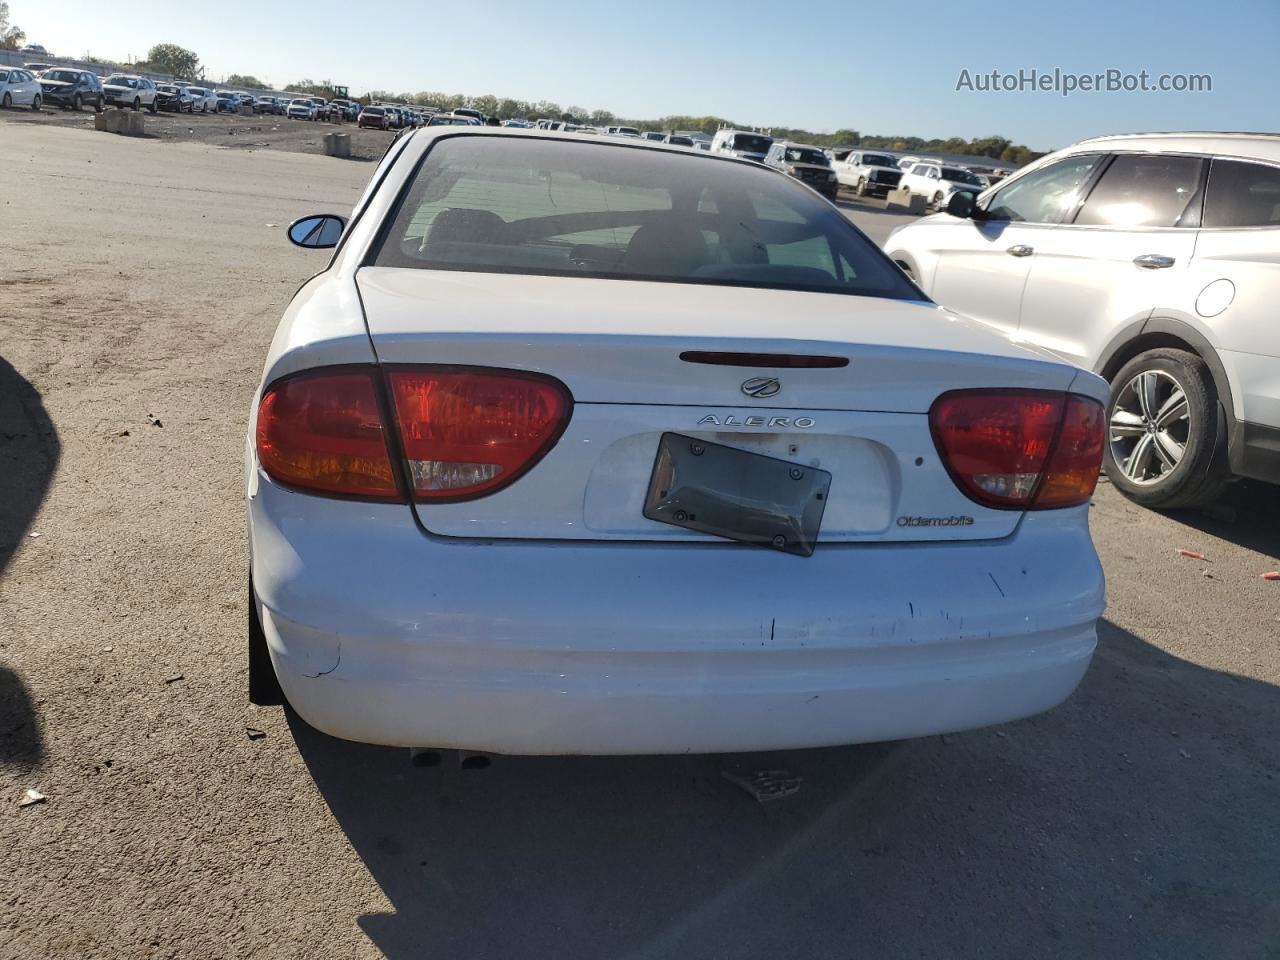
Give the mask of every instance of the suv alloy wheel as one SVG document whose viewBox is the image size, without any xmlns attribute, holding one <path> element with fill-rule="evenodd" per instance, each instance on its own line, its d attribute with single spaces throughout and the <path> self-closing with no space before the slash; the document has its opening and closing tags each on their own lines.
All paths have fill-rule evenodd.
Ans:
<svg viewBox="0 0 1280 960">
<path fill-rule="evenodd" d="M 1104 452 L 1104 466 L 1109 479 L 1128 498 L 1144 506 L 1163 509 L 1195 507 L 1215 499 L 1225 481 L 1219 450 L 1218 392 L 1207 366 L 1199 356 L 1184 350 L 1161 348 L 1143 352 L 1124 365 L 1114 378 L 1107 411 L 1108 439 Z"/>
</svg>

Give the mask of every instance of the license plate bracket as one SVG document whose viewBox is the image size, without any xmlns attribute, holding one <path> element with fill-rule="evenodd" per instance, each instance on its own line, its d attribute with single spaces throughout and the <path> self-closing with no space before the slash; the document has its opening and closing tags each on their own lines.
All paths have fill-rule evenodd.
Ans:
<svg viewBox="0 0 1280 960">
<path fill-rule="evenodd" d="M 645 518 L 736 541 L 758 545 L 801 556 L 813 555 L 831 483 L 831 474 L 824 470 L 668 431 L 660 439 L 643 510 Z"/>
</svg>

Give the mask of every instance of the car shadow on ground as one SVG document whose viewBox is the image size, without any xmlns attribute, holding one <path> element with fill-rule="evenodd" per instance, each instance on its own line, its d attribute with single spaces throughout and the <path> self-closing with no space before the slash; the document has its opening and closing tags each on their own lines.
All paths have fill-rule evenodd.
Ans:
<svg viewBox="0 0 1280 960">
<path fill-rule="evenodd" d="M 1245 480 L 1230 485 L 1217 502 L 1206 509 L 1195 511 L 1175 511 L 1167 514 L 1171 519 L 1218 538 L 1280 560 L 1280 488 L 1262 482 Z"/>
<path fill-rule="evenodd" d="M 22 540 L 29 536 L 31 523 L 43 500 L 53 477 L 60 455 L 60 441 L 36 389 L 0 356 L 0 580 Z M 17 673 L 0 662 L 0 765 L 26 770 L 39 764 L 43 756 L 43 745 L 37 716 L 25 684 Z M 6 622 L 0 609 L 0 625 Z"/>
<path fill-rule="evenodd" d="M 1262 957 L 1280 943 L 1280 913 L 1274 893 L 1280 842 L 1275 777 L 1280 765 L 1280 691 L 1271 685 L 1196 666 L 1104 621 L 1099 651 L 1079 692 L 1049 714 L 1001 727 L 901 743 L 759 755 L 624 758 L 498 758 L 488 770 L 414 769 L 405 750 L 354 745 L 319 734 L 291 715 L 292 732 L 316 785 L 393 910 L 358 917 L 363 932 L 389 958 L 702 957 L 984 956 L 989 957 Z M 804 778 L 798 795 L 762 807 L 720 774 L 780 767 Z"/>
</svg>

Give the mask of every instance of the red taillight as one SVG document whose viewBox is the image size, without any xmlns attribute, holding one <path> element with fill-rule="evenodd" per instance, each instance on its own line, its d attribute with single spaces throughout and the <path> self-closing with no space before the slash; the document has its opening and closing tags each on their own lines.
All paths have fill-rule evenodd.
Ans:
<svg viewBox="0 0 1280 960">
<path fill-rule="evenodd" d="M 1087 501 L 1093 492 L 1102 458 L 1103 430 L 1101 405 L 1087 397 L 1059 392 L 1011 389 L 954 391 L 937 398 L 929 413 L 930 425 L 938 451 L 953 480 L 967 496 L 983 505 L 1001 509 L 1033 509 L 1072 506 Z"/>
<path fill-rule="evenodd" d="M 414 496 L 419 500 L 436 501 L 470 499 L 488 494 L 508 485 L 533 466 L 558 440 L 569 420 L 573 400 L 564 385 L 550 377 L 521 372 L 456 367 L 393 369 L 388 376 L 400 438 L 411 476 Z"/>
<path fill-rule="evenodd" d="M 380 500 L 403 500 L 388 450 L 373 371 L 335 370 L 331 372 L 322 369 L 275 382 L 263 395 L 259 407 L 256 428 L 257 457 L 267 475 L 279 483 L 317 493 Z"/>
<path fill-rule="evenodd" d="M 1034 503 L 1034 508 L 1049 508 L 1070 506 L 1089 501 L 1095 489 L 1103 456 L 1105 434 L 1103 405 L 1093 399 L 1071 393 L 1068 397 L 1061 431 L 1050 458 L 1049 464 Z"/>
</svg>

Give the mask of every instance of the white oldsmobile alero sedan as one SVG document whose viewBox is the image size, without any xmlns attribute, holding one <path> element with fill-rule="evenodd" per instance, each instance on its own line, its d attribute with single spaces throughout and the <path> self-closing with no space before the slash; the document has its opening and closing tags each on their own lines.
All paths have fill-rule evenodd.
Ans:
<svg viewBox="0 0 1280 960">
<path fill-rule="evenodd" d="M 246 471 L 250 557 L 249 692 L 254 703 L 288 702 L 309 724 L 338 737 L 381 744 L 522 754 L 610 754 L 744 751 L 906 738 L 1007 721 L 1051 708 L 1076 688 L 1092 656 L 1105 588 L 1086 519 L 1102 453 L 1104 381 L 934 305 L 831 204 L 793 179 L 755 163 L 651 143 L 499 128 L 444 127 L 413 131 L 392 144 L 351 218 L 308 216 L 289 227 L 296 244 L 335 248 L 330 265 L 299 289 L 277 330 L 251 414 Z"/>
</svg>

